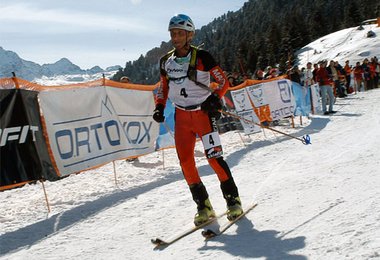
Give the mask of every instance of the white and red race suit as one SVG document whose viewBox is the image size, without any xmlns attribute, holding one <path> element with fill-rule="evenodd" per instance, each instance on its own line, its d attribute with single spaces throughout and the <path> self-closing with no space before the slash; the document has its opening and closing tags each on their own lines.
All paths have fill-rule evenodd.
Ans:
<svg viewBox="0 0 380 260">
<path fill-rule="evenodd" d="M 156 100 L 156 104 L 162 104 L 164 107 L 168 98 L 173 102 L 176 108 L 175 113 L 175 140 L 177 153 L 183 173 L 188 185 L 197 184 L 201 182 L 195 162 L 194 153 L 196 137 L 201 137 L 215 130 L 216 123 L 214 118 L 210 117 L 207 112 L 201 110 L 201 105 L 212 92 L 216 94 L 220 97 L 224 95 L 229 87 L 229 81 L 210 53 L 204 50 L 199 50 L 192 46 L 189 51 L 187 57 L 177 57 L 175 50 L 161 58 L 160 63 L 160 85 L 158 89 Z M 230 170 L 222 156 L 208 159 L 210 165 L 216 173 L 220 182 L 224 182 L 232 178 Z M 196 61 L 195 66 L 196 78 L 196 82 L 189 77 L 189 72 L 191 56 L 193 51 L 196 51 Z M 214 90 L 209 89 L 210 83 L 210 75 L 218 85 Z"/>
</svg>

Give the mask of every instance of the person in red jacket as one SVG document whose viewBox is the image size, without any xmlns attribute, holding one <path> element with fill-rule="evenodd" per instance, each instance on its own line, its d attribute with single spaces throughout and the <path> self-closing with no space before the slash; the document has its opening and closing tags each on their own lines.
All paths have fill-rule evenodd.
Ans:
<svg viewBox="0 0 380 260">
<path fill-rule="evenodd" d="M 214 217 L 215 213 L 211 204 L 205 187 L 200 178 L 194 159 L 194 149 L 197 136 L 201 138 L 204 146 L 208 162 L 218 177 L 223 195 L 227 203 L 227 217 L 232 220 L 243 213 L 237 188 L 228 165 L 222 156 L 222 147 L 220 143 L 216 122 L 220 115 L 219 111 L 222 107 L 221 99 L 229 87 L 229 81 L 219 66 L 209 52 L 196 48 L 190 44 L 195 32 L 195 28 L 191 18 L 183 14 L 179 14 L 171 18 L 168 29 L 174 49 L 160 59 L 160 85 L 157 92 L 156 107 L 153 113 L 153 119 L 157 122 L 164 122 L 164 109 L 168 97 L 175 105 L 175 140 L 177 153 L 184 176 L 192 194 L 193 199 L 197 205 L 197 212 L 194 218 L 194 224 L 199 225 Z M 210 90 L 210 75 L 219 86 L 214 90 Z"/>
<path fill-rule="evenodd" d="M 352 93 L 351 82 L 351 66 L 349 64 L 349 60 L 346 60 L 344 68 L 346 83 L 346 89 L 347 93 L 351 94 Z"/>
<path fill-rule="evenodd" d="M 358 63 L 357 61 L 356 65 L 353 70 L 354 78 L 355 94 L 358 90 L 360 93 L 362 84 L 363 80 L 363 77 L 364 71 L 359 61 Z"/>
<path fill-rule="evenodd" d="M 335 99 L 333 91 L 332 82 L 332 81 L 326 68 L 327 62 L 328 61 L 324 60 L 320 62 L 320 66 L 317 72 L 316 73 L 316 79 L 319 85 L 321 90 L 322 106 L 323 114 L 326 115 L 333 114 L 337 112 L 333 110 L 333 106 Z M 328 94 L 329 102 L 329 109 L 327 112 L 327 96 Z"/>
</svg>

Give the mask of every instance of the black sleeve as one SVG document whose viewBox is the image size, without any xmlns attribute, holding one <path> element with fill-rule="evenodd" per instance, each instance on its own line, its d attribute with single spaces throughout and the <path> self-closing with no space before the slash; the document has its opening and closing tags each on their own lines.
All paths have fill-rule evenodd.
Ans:
<svg viewBox="0 0 380 260">
<path fill-rule="evenodd" d="M 209 52 L 204 50 L 198 50 L 197 53 L 197 57 L 201 59 L 204 66 L 205 71 L 209 71 L 210 70 L 216 66 L 218 65 L 215 60 Z"/>
<path fill-rule="evenodd" d="M 166 59 L 166 57 L 161 57 L 159 63 L 160 68 L 160 72 L 161 76 L 166 76 L 166 72 L 164 68 Z"/>
</svg>

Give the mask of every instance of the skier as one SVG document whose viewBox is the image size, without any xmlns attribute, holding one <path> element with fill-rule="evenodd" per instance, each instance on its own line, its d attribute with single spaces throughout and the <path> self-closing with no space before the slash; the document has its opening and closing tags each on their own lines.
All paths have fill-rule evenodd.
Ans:
<svg viewBox="0 0 380 260">
<path fill-rule="evenodd" d="M 226 92 L 229 86 L 229 82 L 225 75 L 210 53 L 190 45 L 195 32 L 194 22 L 185 14 L 178 14 L 171 18 L 168 28 L 174 49 L 160 59 L 160 85 L 157 92 L 156 107 L 153 113 L 153 118 L 157 123 L 165 122 L 164 109 L 168 97 L 175 104 L 175 137 L 176 149 L 184 177 L 190 189 L 193 199 L 197 205 L 197 212 L 194 218 L 194 224 L 197 226 L 213 218 L 215 214 L 205 187 L 201 180 L 195 164 L 194 153 L 195 144 L 197 136 L 202 138 L 209 164 L 217 174 L 222 192 L 227 204 L 227 216 L 231 221 L 243 213 L 237 187 L 231 174 L 229 167 L 221 155 L 221 147 L 217 130 L 216 122 L 220 115 L 219 111 L 222 107 L 221 98 Z M 211 74 L 218 86 L 213 92 L 209 87 Z"/>
</svg>

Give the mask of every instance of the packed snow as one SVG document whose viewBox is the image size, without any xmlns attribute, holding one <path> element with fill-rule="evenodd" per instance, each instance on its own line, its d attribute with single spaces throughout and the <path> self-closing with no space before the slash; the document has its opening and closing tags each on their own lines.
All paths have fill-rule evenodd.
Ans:
<svg viewBox="0 0 380 260">
<path fill-rule="evenodd" d="M 205 242 L 199 230 L 162 250 L 155 250 L 150 240 L 157 237 L 168 239 L 191 227 L 196 208 L 181 172 L 174 148 L 143 156 L 132 162 L 122 160 L 54 182 L 45 182 L 48 204 L 45 199 L 43 187 L 40 182 L 0 193 L 2 212 L 0 216 L 0 259 L 164 259 L 364 259 L 380 259 L 380 108 L 380 88 L 365 92 L 359 92 L 337 100 L 333 108 L 339 112 L 331 116 L 315 115 L 295 119 L 295 129 L 285 120 L 276 129 L 297 137 L 310 135 L 312 145 L 304 145 L 298 140 L 267 130 L 248 136 L 236 130 L 221 135 L 226 161 L 230 166 L 239 190 L 244 208 L 255 202 L 259 205 L 245 217 L 230 228 L 225 234 Z M 194 154 L 202 178 L 217 214 L 225 211 L 225 204 L 216 176 L 208 165 L 200 141 Z M 228 221 L 223 218 L 210 227 L 215 228 Z"/>
<path fill-rule="evenodd" d="M 335 107 L 338 113 L 333 116 L 312 116 L 308 119 L 304 117 L 301 125 L 298 117 L 294 129 L 288 124 L 277 128 L 299 137 L 309 133 L 312 145 L 304 145 L 297 140 L 268 131 L 246 137 L 235 131 L 226 133 L 221 136 L 225 152 L 225 157 L 231 168 L 245 207 L 254 202 L 260 205 L 223 235 L 206 243 L 198 231 L 161 251 L 153 249 L 150 239 L 158 237 L 168 238 L 192 226 L 192 219 L 196 209 L 182 175 L 174 149 L 164 150 L 140 157 L 138 161 L 128 162 L 123 160 L 115 162 L 115 171 L 112 163 L 84 173 L 70 176 L 60 181 L 44 183 L 52 212 L 48 213 L 41 182 L 0 193 L 2 212 L 0 219 L 1 259 L 228 259 L 380 259 L 380 152 L 380 109 L 380 89 L 363 92 L 336 101 Z M 202 146 L 198 144 L 195 154 L 202 178 L 207 188 L 214 207 L 219 213 L 226 209 L 216 176 L 208 165 L 202 154 Z M 222 218 L 219 223 L 228 221 Z"/>
</svg>

